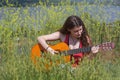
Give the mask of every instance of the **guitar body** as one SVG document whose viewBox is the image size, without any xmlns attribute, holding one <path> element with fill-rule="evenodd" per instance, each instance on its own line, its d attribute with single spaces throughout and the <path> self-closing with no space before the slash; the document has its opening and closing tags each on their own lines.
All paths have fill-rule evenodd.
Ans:
<svg viewBox="0 0 120 80">
<path fill-rule="evenodd" d="M 31 50 L 31 58 L 34 63 L 37 63 L 36 58 L 38 58 L 42 57 L 42 51 L 44 55 L 44 52 L 46 55 L 47 53 L 45 53 L 47 51 L 38 43 L 39 44 L 34 45 Z M 61 42 L 57 44 L 49 47 L 51 47 L 51 48 L 57 51 L 61 51 L 60 52 L 62 51 L 69 50 L 69 48 L 67 44 L 63 42 Z M 65 62 L 70 62 L 70 55 L 66 56 L 62 56 L 62 58 L 63 58 Z"/>
</svg>

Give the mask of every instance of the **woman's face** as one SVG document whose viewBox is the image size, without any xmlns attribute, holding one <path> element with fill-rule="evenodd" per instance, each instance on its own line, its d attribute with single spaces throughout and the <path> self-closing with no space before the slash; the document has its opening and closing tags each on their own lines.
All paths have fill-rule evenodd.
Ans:
<svg viewBox="0 0 120 80">
<path fill-rule="evenodd" d="M 75 28 L 69 30 L 71 35 L 72 36 L 76 38 L 80 38 L 83 31 L 83 27 L 81 26 L 77 27 L 73 27 Z"/>
</svg>

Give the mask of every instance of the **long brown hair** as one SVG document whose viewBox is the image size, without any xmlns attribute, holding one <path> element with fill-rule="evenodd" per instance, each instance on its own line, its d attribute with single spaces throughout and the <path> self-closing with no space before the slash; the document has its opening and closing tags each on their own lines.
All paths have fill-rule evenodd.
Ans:
<svg viewBox="0 0 120 80">
<path fill-rule="evenodd" d="M 88 33 L 86 28 L 83 22 L 78 16 L 73 15 L 68 17 L 63 25 L 63 26 L 59 31 L 63 34 L 69 34 L 71 33 L 67 30 L 72 29 L 75 27 L 79 27 L 82 26 L 83 30 L 82 34 L 80 38 L 80 39 L 82 43 L 83 47 L 86 47 L 90 45 L 91 43 L 88 43 L 88 39 L 90 40 Z M 90 42 L 92 41 L 89 41 Z"/>
</svg>

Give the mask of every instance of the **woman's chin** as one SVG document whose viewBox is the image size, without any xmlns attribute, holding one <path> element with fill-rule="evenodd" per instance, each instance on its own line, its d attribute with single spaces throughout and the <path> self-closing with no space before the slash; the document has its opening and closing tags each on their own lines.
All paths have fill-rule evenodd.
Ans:
<svg viewBox="0 0 120 80">
<path fill-rule="evenodd" d="M 78 36 L 76 38 L 78 39 L 82 36 Z"/>
</svg>

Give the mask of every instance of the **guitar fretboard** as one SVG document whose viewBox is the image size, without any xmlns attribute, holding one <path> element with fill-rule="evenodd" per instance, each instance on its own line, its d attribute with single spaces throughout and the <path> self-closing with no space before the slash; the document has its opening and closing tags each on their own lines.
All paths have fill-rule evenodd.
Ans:
<svg viewBox="0 0 120 80">
<path fill-rule="evenodd" d="M 88 46 L 90 47 L 81 48 L 70 50 L 63 51 L 60 53 L 63 53 L 65 55 L 69 55 L 81 53 L 86 53 L 91 51 L 92 46 Z M 99 47 L 99 49 L 104 50 L 110 50 L 114 48 L 115 47 L 114 43 L 108 42 L 104 43 L 103 43 L 99 45 L 95 45 Z"/>
<path fill-rule="evenodd" d="M 63 53 L 65 55 L 70 55 L 74 54 L 83 53 L 90 52 L 91 51 L 91 47 L 89 46 L 90 47 L 81 48 L 70 50 L 63 51 L 60 53 Z"/>
</svg>

